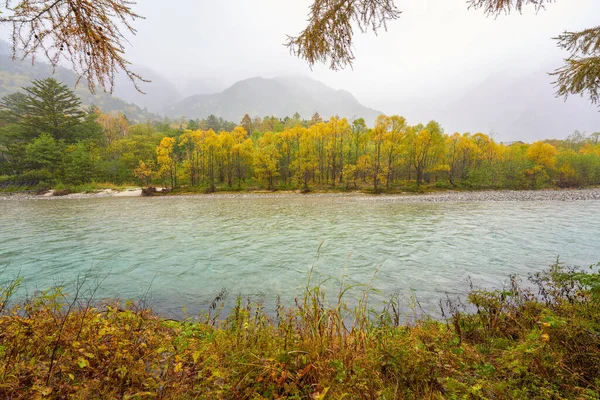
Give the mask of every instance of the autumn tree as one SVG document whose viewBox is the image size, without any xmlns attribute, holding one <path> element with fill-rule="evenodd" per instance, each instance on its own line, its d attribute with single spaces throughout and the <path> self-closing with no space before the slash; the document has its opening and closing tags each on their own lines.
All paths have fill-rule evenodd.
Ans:
<svg viewBox="0 0 600 400">
<path fill-rule="evenodd" d="M 171 188 L 177 188 L 177 161 L 174 152 L 176 141 L 174 138 L 168 137 L 164 137 L 156 149 L 157 159 L 159 166 L 159 176 L 168 177 Z"/>
<path fill-rule="evenodd" d="M 106 139 L 109 145 L 116 140 L 120 139 L 127 136 L 129 128 L 129 122 L 126 117 L 122 112 L 102 113 L 98 108 L 97 111 L 98 116 L 97 120 L 99 124 L 102 128 L 106 136 Z"/>
<path fill-rule="evenodd" d="M 235 144 L 235 140 L 230 132 L 223 131 L 218 134 L 218 150 L 217 154 L 219 169 L 220 181 L 226 180 L 229 188 L 232 187 L 235 174 L 234 148 Z"/>
<path fill-rule="evenodd" d="M 379 189 L 379 183 L 381 179 L 381 169 L 383 153 L 383 145 L 386 137 L 392 125 L 390 117 L 383 115 L 381 115 L 376 118 L 375 126 L 371 133 L 371 141 L 374 147 L 374 149 L 371 155 L 371 160 L 373 180 L 373 189 L 376 193 Z"/>
<path fill-rule="evenodd" d="M 133 173 L 136 178 L 146 187 L 150 186 L 152 180 L 152 176 L 154 172 L 153 169 L 153 163 L 146 163 L 140 159 L 138 166 L 134 169 Z"/>
<path fill-rule="evenodd" d="M 318 167 L 318 158 L 315 145 L 315 130 L 306 128 L 299 139 L 298 154 L 296 159 L 294 162 L 294 167 L 299 182 L 301 182 L 305 191 L 309 191 L 309 181 L 314 178 L 315 172 Z"/>
<path fill-rule="evenodd" d="M 233 150 L 233 161 L 235 176 L 238 182 L 238 188 L 240 188 L 242 180 L 244 180 L 249 170 L 252 158 L 253 148 L 252 140 L 248 136 L 248 132 L 242 127 L 236 127 L 231 133 L 234 142 L 232 152 Z"/>
<path fill-rule="evenodd" d="M 391 126 L 388 132 L 384 136 L 384 150 L 387 161 L 385 170 L 386 176 L 386 187 L 388 190 L 395 177 L 395 171 L 398 159 L 401 154 L 401 145 L 406 135 L 407 124 L 405 118 L 395 115 L 390 118 Z"/>
<path fill-rule="evenodd" d="M 215 181 L 217 170 L 217 156 L 219 148 L 219 137 L 212 129 L 207 131 L 203 135 L 203 139 L 201 143 L 202 152 L 205 156 L 206 172 L 208 180 L 209 186 L 208 191 L 212 192 L 216 191 L 216 186 Z"/>
<path fill-rule="evenodd" d="M 253 126 L 251 117 L 246 113 L 243 117 L 240 123 L 240 126 L 245 129 L 245 131 L 249 134 L 251 134 L 253 130 Z"/>
<path fill-rule="evenodd" d="M 470 138 L 470 134 L 466 133 L 462 135 L 458 133 L 456 133 L 446 138 L 446 162 L 448 178 L 451 185 L 455 187 L 458 185 L 459 180 L 465 180 L 467 177 L 475 157 L 476 147 L 475 143 Z"/>
<path fill-rule="evenodd" d="M 277 139 L 274 133 L 268 132 L 258 140 L 255 150 L 254 161 L 254 168 L 257 178 L 267 182 L 267 189 L 271 190 L 274 189 L 274 179 L 278 174 L 278 165 L 281 155 L 277 148 Z"/>
<path fill-rule="evenodd" d="M 143 79 L 129 68 L 130 63 L 124 57 L 126 39 L 124 33 L 136 33 L 131 23 L 140 17 L 131 9 L 136 3 L 130 0 L 6 0 L 4 4 L 6 10 L 0 18 L 0 22 L 10 25 L 12 29 L 12 38 L 13 58 L 25 59 L 29 57 L 33 60 L 42 55 L 54 68 L 64 61 L 84 80 L 92 93 L 98 85 L 104 90 L 112 92 L 115 76 L 121 70 L 136 87 Z"/>
<path fill-rule="evenodd" d="M 436 156 L 441 155 L 441 146 L 443 143 L 443 132 L 441 127 L 436 121 L 431 121 L 425 127 L 419 126 L 413 127 L 409 129 L 407 134 L 408 154 L 410 161 L 416 172 L 416 181 L 418 186 L 422 185 L 425 171 L 432 166 L 436 160 Z"/>
</svg>

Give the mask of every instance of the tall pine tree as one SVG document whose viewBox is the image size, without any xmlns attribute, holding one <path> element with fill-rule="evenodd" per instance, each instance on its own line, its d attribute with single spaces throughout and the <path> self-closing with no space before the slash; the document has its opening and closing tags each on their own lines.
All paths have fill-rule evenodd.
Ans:
<svg viewBox="0 0 600 400">
<path fill-rule="evenodd" d="M 77 128 L 81 123 L 85 114 L 81 107 L 80 99 L 64 84 L 52 78 L 40 80 L 33 80 L 31 86 L 24 87 L 25 94 L 8 98 L 4 98 L 2 104 L 21 125 L 25 126 L 31 135 L 36 137 L 44 133 L 48 133 L 56 140 L 63 140 L 68 143 L 77 141 Z"/>
</svg>

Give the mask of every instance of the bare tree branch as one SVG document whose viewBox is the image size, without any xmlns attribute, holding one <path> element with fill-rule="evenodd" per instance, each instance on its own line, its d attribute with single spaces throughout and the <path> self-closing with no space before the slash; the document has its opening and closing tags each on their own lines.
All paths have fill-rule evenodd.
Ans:
<svg viewBox="0 0 600 400">
<path fill-rule="evenodd" d="M 352 40 L 354 32 L 353 26 L 357 26 L 363 33 L 371 29 L 375 34 L 380 29 L 387 30 L 387 22 L 398 18 L 400 14 L 395 5 L 393 0 L 315 0 L 310 9 L 308 25 L 298 36 L 288 36 L 286 44 L 291 53 L 307 61 L 311 66 L 318 62 L 329 63 L 331 69 L 338 70 L 351 65 L 355 58 L 352 46 Z"/>
<path fill-rule="evenodd" d="M 12 43 L 13 57 L 22 59 L 31 58 L 33 63 L 40 52 L 55 68 L 62 60 L 68 62 L 81 79 L 85 80 L 92 94 L 99 85 L 104 91 L 113 92 L 115 75 L 122 70 L 139 92 L 139 82 L 146 82 L 142 77 L 129 69 L 130 64 L 124 57 L 126 39 L 122 31 L 136 34 L 131 22 L 142 17 L 132 11 L 131 7 L 137 3 L 127 0 L 23 0 L 19 1 L 5 0 L 5 6 L 10 15 L 0 18 L 0 22 L 12 24 Z"/>
<path fill-rule="evenodd" d="M 512 10 L 521 13 L 524 6 L 533 6 L 538 11 L 544 9 L 546 4 L 554 2 L 554 0 L 467 0 L 468 8 L 471 9 L 483 9 L 485 14 L 489 16 L 496 16 L 503 13 L 508 15 Z"/>
<path fill-rule="evenodd" d="M 591 103 L 600 105 L 600 56 L 593 56 L 584 58 L 576 57 L 569 58 L 565 60 L 565 65 L 550 74 L 557 77 L 554 83 L 557 89 L 557 96 L 562 96 L 566 98 L 571 94 L 578 94 L 582 96 L 587 92 Z"/>
</svg>

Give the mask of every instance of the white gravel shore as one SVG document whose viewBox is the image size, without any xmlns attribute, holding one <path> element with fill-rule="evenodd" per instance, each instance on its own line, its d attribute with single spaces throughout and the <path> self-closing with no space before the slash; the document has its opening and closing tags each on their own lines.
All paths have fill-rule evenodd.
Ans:
<svg viewBox="0 0 600 400">
<path fill-rule="evenodd" d="M 250 192 L 181 195 L 152 197 L 152 199 L 193 198 L 208 198 L 221 199 L 244 198 L 283 198 L 292 196 L 297 197 L 325 197 L 340 198 L 344 197 L 369 201 L 410 202 L 477 202 L 500 201 L 567 201 L 600 200 L 600 188 L 590 188 L 588 189 L 529 190 L 457 191 L 450 191 L 421 194 L 391 194 L 371 195 L 358 192 L 338 193 L 314 193 L 304 194 L 293 192 L 272 192 L 264 193 Z M 107 189 L 93 193 L 76 193 L 63 196 L 54 196 L 50 193 L 39 195 L 23 193 L 0 193 L 0 200 L 49 200 L 117 197 L 141 197 L 141 189 L 132 189 L 125 191 L 118 191 Z"/>
</svg>

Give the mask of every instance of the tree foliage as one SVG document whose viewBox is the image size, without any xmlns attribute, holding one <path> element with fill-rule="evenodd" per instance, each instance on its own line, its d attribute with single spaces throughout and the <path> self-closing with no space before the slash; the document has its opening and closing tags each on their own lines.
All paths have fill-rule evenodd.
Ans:
<svg viewBox="0 0 600 400">
<path fill-rule="evenodd" d="M 141 17 L 132 11 L 135 1 L 126 0 L 5 0 L 5 6 L 7 13 L 0 18 L 0 22 L 10 24 L 12 29 L 13 58 L 30 58 L 34 61 L 40 52 L 55 68 L 62 61 L 68 62 L 79 76 L 84 79 L 92 93 L 98 85 L 104 90 L 112 92 L 115 75 L 122 70 L 139 91 L 138 83 L 144 79 L 130 70 L 129 63 L 124 57 L 126 39 L 123 32 L 136 33 L 131 22 Z"/>
<path fill-rule="evenodd" d="M 354 57 L 352 46 L 353 42 L 354 26 L 358 27 L 361 32 L 371 30 L 376 33 L 380 28 L 387 29 L 387 24 L 390 20 L 397 19 L 400 15 L 393 0 L 315 0 L 310 8 L 308 26 L 296 37 L 289 36 L 286 44 L 292 53 L 307 61 L 311 66 L 318 62 L 329 63 L 330 68 L 336 70 L 352 64 Z"/>
<path fill-rule="evenodd" d="M 81 103 L 78 97 L 65 85 L 52 78 L 41 80 L 33 80 L 31 86 L 23 87 L 24 93 L 16 93 L 3 98 L 0 104 L 11 116 L 14 120 L 28 128 L 32 136 L 36 136 L 42 133 L 48 133 L 58 140 L 74 141 L 74 133 L 85 115 L 81 107 Z"/>
</svg>

